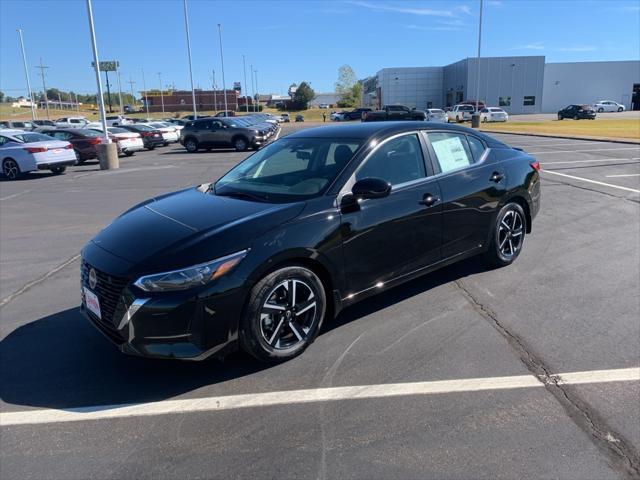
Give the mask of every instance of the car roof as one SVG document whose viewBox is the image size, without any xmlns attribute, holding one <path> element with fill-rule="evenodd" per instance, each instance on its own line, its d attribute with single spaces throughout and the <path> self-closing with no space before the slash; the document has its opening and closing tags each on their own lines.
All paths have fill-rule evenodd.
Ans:
<svg viewBox="0 0 640 480">
<path fill-rule="evenodd" d="M 391 135 L 418 130 L 430 130 L 459 132 L 465 134 L 469 133 L 485 139 L 486 143 L 497 144 L 502 144 L 502 143 L 487 135 L 469 128 L 453 124 L 448 124 L 428 122 L 408 121 L 388 121 L 386 122 L 364 122 L 352 125 L 347 125 L 325 126 L 306 129 L 290 134 L 282 138 L 326 138 L 367 140 L 373 137 L 385 137 Z"/>
</svg>

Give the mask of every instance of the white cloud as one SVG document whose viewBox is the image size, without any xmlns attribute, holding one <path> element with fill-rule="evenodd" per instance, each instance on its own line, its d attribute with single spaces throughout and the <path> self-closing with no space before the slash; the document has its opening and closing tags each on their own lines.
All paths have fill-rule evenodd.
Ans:
<svg viewBox="0 0 640 480">
<path fill-rule="evenodd" d="M 402 28 L 413 30 L 430 31 L 457 31 L 460 29 L 453 26 L 426 26 L 411 24 L 407 25 L 402 25 Z"/>
<path fill-rule="evenodd" d="M 544 50 L 545 46 L 540 42 L 534 42 L 528 44 L 516 46 L 511 48 L 511 50 Z"/>
<path fill-rule="evenodd" d="M 472 13 L 470 7 L 467 5 L 460 5 L 456 7 L 457 10 L 463 13 L 468 15 L 472 15 Z"/>
<path fill-rule="evenodd" d="M 386 11 L 409 14 L 427 16 L 450 17 L 455 17 L 453 10 L 438 10 L 429 8 L 415 7 L 404 7 L 379 3 L 372 3 L 364 1 L 354 1 L 349 2 L 350 4 L 376 11 Z"/>
<path fill-rule="evenodd" d="M 436 22 L 443 25 L 459 27 L 466 27 L 470 26 L 469 24 L 460 19 L 452 19 L 450 20 L 436 20 Z"/>
<path fill-rule="evenodd" d="M 593 46 L 573 46 L 571 47 L 560 47 L 555 49 L 556 51 L 567 52 L 588 52 L 597 50 L 597 47 Z"/>
</svg>

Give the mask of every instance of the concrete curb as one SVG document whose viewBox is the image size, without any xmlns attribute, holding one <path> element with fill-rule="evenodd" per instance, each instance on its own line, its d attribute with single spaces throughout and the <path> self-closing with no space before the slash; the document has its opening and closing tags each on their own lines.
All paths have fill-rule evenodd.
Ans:
<svg viewBox="0 0 640 480">
<path fill-rule="evenodd" d="M 487 130 L 481 129 L 478 131 L 485 133 L 510 134 L 513 135 L 529 136 L 577 140 L 586 140 L 606 142 L 612 142 L 625 144 L 640 145 L 640 140 L 623 139 L 612 137 L 602 137 L 580 136 L 558 135 L 553 134 L 531 133 L 521 132 L 499 131 Z"/>
</svg>

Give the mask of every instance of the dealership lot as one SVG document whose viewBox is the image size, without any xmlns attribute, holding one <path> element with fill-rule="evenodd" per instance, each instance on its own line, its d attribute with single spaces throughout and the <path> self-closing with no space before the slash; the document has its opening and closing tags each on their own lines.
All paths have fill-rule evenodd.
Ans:
<svg viewBox="0 0 640 480">
<path fill-rule="evenodd" d="M 479 258 L 464 262 L 399 287 L 344 311 L 300 358 L 279 366 L 264 366 L 240 354 L 196 364 L 124 357 L 79 315 L 79 251 L 83 244 L 120 212 L 149 197 L 216 178 L 247 155 L 230 151 L 190 154 L 175 146 L 121 160 L 121 170 L 101 172 L 94 161 L 71 169 L 62 177 L 39 172 L 22 181 L 0 183 L 0 378 L 2 423 L 0 470 L 1 478 L 558 478 L 632 478 L 639 476 L 640 417 L 639 344 L 640 147 L 636 145 L 503 134 L 495 136 L 536 155 L 543 168 L 543 206 L 516 264 L 503 269 L 488 269 Z"/>
</svg>

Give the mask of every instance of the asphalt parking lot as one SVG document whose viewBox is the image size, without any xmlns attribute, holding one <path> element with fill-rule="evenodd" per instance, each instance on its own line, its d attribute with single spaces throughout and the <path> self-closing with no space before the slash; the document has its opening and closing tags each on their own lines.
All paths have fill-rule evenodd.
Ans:
<svg viewBox="0 0 640 480">
<path fill-rule="evenodd" d="M 215 179 L 248 154 L 229 151 L 188 154 L 178 145 L 121 159 L 120 170 L 100 171 L 95 162 L 71 168 L 63 177 L 40 172 L 17 182 L 0 181 L 0 383 L 1 400 L 0 475 L 3 479 L 166 478 L 439 478 L 565 478 L 585 479 L 640 478 L 640 270 L 640 145 L 501 134 L 496 137 L 536 155 L 543 168 L 543 207 L 516 263 L 504 269 L 490 269 L 479 259 L 471 259 L 404 285 L 345 310 L 300 358 L 277 366 L 264 366 L 241 354 L 200 363 L 153 361 L 123 356 L 79 315 L 79 252 L 84 243 L 121 212 L 148 197 Z"/>
</svg>

